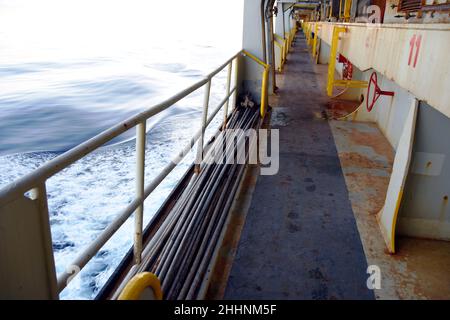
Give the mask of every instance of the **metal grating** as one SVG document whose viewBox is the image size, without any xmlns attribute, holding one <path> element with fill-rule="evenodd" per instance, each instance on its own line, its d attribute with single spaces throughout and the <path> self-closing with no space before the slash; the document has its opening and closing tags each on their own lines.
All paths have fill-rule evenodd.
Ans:
<svg viewBox="0 0 450 320">
<path fill-rule="evenodd" d="M 407 12 L 415 12 L 420 10 L 422 6 L 422 0 L 400 0 L 399 4 L 399 8 L 398 11 Z"/>
</svg>

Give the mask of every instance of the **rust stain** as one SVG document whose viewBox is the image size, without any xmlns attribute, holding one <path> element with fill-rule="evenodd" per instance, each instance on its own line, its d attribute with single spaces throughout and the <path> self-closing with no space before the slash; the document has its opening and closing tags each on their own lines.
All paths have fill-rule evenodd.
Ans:
<svg viewBox="0 0 450 320">
<path fill-rule="evenodd" d="M 394 158 L 394 153 L 392 147 L 386 142 L 386 138 L 382 135 L 378 134 L 374 134 L 370 132 L 363 132 L 352 128 L 350 135 L 350 140 L 355 144 L 369 147 L 373 149 L 375 153 L 386 156 L 390 163 L 392 163 Z"/>
<path fill-rule="evenodd" d="M 362 201 L 353 201 L 353 205 L 358 208 L 362 209 L 370 214 L 377 214 L 379 210 L 383 207 L 387 189 L 389 184 L 390 176 L 378 176 L 368 173 L 360 172 L 362 173 L 344 173 L 347 184 L 347 187 L 351 193 L 359 194 Z"/>
<path fill-rule="evenodd" d="M 330 100 L 324 104 L 326 114 L 329 119 L 336 119 L 341 118 L 350 114 L 355 111 L 358 107 L 360 103 L 359 101 L 355 101 L 338 99 L 333 99 L 335 100 Z"/>
<path fill-rule="evenodd" d="M 339 154 L 342 166 L 347 167 L 369 168 L 370 169 L 385 169 L 388 174 L 391 170 L 389 163 L 384 163 L 380 161 L 375 161 L 364 155 L 360 153 L 352 152 L 344 152 Z"/>
</svg>

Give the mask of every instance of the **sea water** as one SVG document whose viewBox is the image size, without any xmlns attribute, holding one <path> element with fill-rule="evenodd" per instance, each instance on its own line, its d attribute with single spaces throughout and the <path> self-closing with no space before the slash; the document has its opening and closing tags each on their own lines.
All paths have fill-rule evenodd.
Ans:
<svg viewBox="0 0 450 320">
<path fill-rule="evenodd" d="M 209 17 L 208 12 L 198 9 L 206 5 L 206 0 L 191 1 L 192 7 L 186 6 L 185 1 L 175 1 L 170 8 L 157 1 L 4 1 L 0 2 L 0 188 L 36 169 L 44 163 L 123 120 L 160 102 L 199 80 L 220 65 L 239 49 L 237 44 L 229 39 L 241 37 L 235 29 L 225 26 L 230 21 L 223 16 Z M 105 228 L 135 196 L 135 130 L 131 129 L 46 181 L 54 255 L 57 273 L 78 271 L 71 263 Z M 201 124 L 203 89 L 200 89 L 161 113 L 148 120 L 145 176 L 147 185 L 190 140 Z M 62 299 L 93 299 L 132 245 L 134 224 L 132 216 L 89 263 L 71 281 L 61 295 Z M 144 222 L 148 223 L 193 160 L 195 152 L 191 152 L 145 201 Z M 224 98 L 226 74 L 226 69 L 213 79 L 209 112 Z M 217 129 L 222 119 L 221 111 L 208 128 L 206 136 L 211 136 Z M 210 23 L 214 19 L 215 32 L 202 32 L 204 24 Z M 220 11 L 231 14 L 240 8 L 224 8 Z M 193 28 L 189 20 L 201 22 L 207 19 Z M 221 25 L 228 29 L 221 33 Z M 152 17 L 157 21 L 146 21 Z"/>
</svg>

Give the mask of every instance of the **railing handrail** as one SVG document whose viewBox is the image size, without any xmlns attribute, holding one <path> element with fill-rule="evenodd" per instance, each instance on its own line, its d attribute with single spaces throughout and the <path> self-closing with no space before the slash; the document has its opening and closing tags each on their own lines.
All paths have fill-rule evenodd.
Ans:
<svg viewBox="0 0 450 320">
<path fill-rule="evenodd" d="M 97 149 L 121 134 L 133 128 L 142 122 L 172 106 L 186 96 L 200 88 L 207 83 L 218 73 L 226 67 L 232 61 L 245 50 L 240 50 L 230 58 L 223 64 L 200 80 L 180 92 L 165 100 L 117 124 L 69 150 L 42 165 L 42 166 L 0 189 L 0 206 L 3 206 L 16 198 L 18 194 L 24 194 L 52 176 L 63 170 L 78 160 Z"/>
<path fill-rule="evenodd" d="M 256 56 L 245 50 L 242 50 L 242 53 L 247 56 L 248 56 L 253 60 L 265 68 L 269 68 L 269 65 L 258 58 Z"/>
<path fill-rule="evenodd" d="M 228 104 L 232 94 L 235 94 L 234 99 L 236 99 L 237 81 L 237 70 L 238 62 L 236 59 L 235 81 L 233 88 L 230 87 L 233 62 L 239 55 L 248 56 L 263 67 L 261 102 L 261 117 L 264 117 L 268 99 L 267 94 L 269 65 L 265 63 L 252 54 L 244 50 L 240 50 L 217 68 L 200 80 L 178 93 L 162 102 L 158 103 L 143 111 L 98 134 L 90 139 L 56 157 L 30 173 L 0 189 L 0 208 L 5 205 L 23 196 L 25 192 L 32 191 L 33 197 L 38 196 L 45 205 L 43 209 L 48 215 L 47 196 L 45 188 L 46 180 L 113 139 L 123 133 L 136 127 L 136 195 L 132 201 L 119 211 L 108 225 L 75 259 L 71 265 L 76 266 L 81 270 L 98 252 L 131 215 L 135 211 L 135 237 L 134 246 L 135 262 L 139 264 L 142 251 L 143 207 L 145 200 L 186 155 L 193 147 L 196 141 L 199 140 L 198 149 L 200 156 L 203 152 L 203 142 L 205 129 L 224 105 L 224 124 L 228 115 Z M 206 85 L 205 90 L 202 121 L 202 125 L 186 147 L 154 177 L 149 184 L 145 186 L 145 172 L 146 121 L 153 116 L 165 110 L 193 92 Z M 225 96 L 208 117 L 208 108 L 211 84 L 212 78 L 228 66 L 228 72 Z M 66 287 L 71 274 L 64 272 L 57 276 L 55 283 L 51 284 L 52 291 L 58 293 Z"/>
</svg>

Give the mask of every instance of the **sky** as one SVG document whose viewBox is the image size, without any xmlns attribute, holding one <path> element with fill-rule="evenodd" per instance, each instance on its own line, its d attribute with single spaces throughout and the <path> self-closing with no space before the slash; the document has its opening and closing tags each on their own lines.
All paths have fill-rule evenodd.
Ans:
<svg viewBox="0 0 450 320">
<path fill-rule="evenodd" d="M 160 44 L 184 41 L 213 45 L 219 47 L 235 47 L 239 50 L 242 42 L 242 12 L 243 0 L 174 0 L 170 1 L 154 0 L 0 0 L 0 50 L 33 54 L 30 51 L 48 48 L 71 50 L 74 55 L 101 49 L 105 51 L 116 48 L 135 47 L 139 45 L 145 46 L 152 42 Z"/>
</svg>

